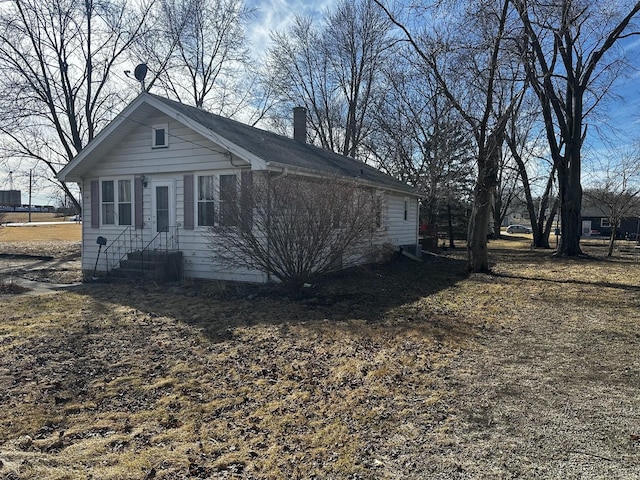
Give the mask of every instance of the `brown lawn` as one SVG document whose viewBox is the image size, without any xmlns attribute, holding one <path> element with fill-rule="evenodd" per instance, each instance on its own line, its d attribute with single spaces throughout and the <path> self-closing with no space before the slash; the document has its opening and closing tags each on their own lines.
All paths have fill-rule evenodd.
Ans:
<svg viewBox="0 0 640 480">
<path fill-rule="evenodd" d="M 618 252 L 613 260 L 600 257 L 603 247 L 597 241 L 585 246 L 591 259 L 553 259 L 547 251 L 531 251 L 526 236 L 490 242 L 494 275 L 466 275 L 463 250 L 417 264 L 403 258 L 388 265 L 342 273 L 315 286 L 303 299 L 291 299 L 269 288 L 198 282 L 170 285 L 93 284 L 48 294 L 0 296 L 0 479 L 148 479 L 223 478 L 264 479 L 297 478 L 337 479 L 590 478 L 640 479 L 640 264 L 633 250 Z"/>
<path fill-rule="evenodd" d="M 48 242 L 52 241 L 57 242 L 73 241 L 77 242 L 81 242 L 81 225 L 74 222 L 60 222 L 60 224 L 50 225 L 43 225 L 36 223 L 26 226 L 15 227 L 11 226 L 0 226 L 0 246 L 4 243 L 43 242 Z"/>
</svg>

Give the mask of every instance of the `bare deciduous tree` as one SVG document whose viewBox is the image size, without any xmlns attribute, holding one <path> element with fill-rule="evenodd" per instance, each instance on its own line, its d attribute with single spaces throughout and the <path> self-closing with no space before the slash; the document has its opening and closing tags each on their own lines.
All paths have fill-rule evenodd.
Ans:
<svg viewBox="0 0 640 480">
<path fill-rule="evenodd" d="M 369 133 L 371 126 L 371 112 L 379 87 L 379 82 L 393 42 L 389 35 L 390 23 L 371 0 L 358 0 L 354 2 L 343 0 L 333 10 L 327 11 L 325 23 L 319 28 L 311 18 L 297 17 L 294 26 L 287 32 L 277 32 L 272 35 L 273 45 L 269 52 L 267 65 L 269 81 L 281 102 L 287 117 L 292 106 L 305 106 L 308 113 L 310 140 L 331 151 L 356 158 L 362 143 Z"/>
<path fill-rule="evenodd" d="M 556 170 L 552 161 L 545 157 L 541 158 L 538 152 L 543 150 L 540 130 L 539 119 L 539 108 L 534 105 L 538 102 L 528 94 L 522 97 L 522 103 L 518 105 L 508 123 L 505 138 L 512 159 L 515 165 L 521 181 L 523 198 L 531 224 L 533 237 L 533 246 L 540 248 L 549 248 L 549 237 L 557 211 L 558 198 L 553 196 L 553 190 L 556 174 Z M 539 182 L 544 182 L 544 186 L 536 204 L 534 189 Z"/>
<path fill-rule="evenodd" d="M 251 184 L 244 179 L 237 201 L 228 202 L 216 226 L 209 230 L 209 243 L 214 261 L 237 267 L 244 267 L 262 272 L 272 279 L 276 279 L 294 290 L 298 290 L 317 275 L 361 262 L 364 255 L 371 253 L 366 244 L 374 238 L 379 205 L 374 191 L 359 182 L 338 178 L 321 179 L 285 174 L 262 173 L 258 174 L 254 172 Z"/>
<path fill-rule="evenodd" d="M 586 133 L 585 119 L 608 90 L 618 75 L 623 64 L 621 55 L 609 55 L 611 61 L 605 62 L 606 56 L 621 38 L 633 34 L 631 23 L 640 9 L 640 2 L 607 2 L 606 5 L 578 0 L 564 0 L 556 2 L 541 2 L 534 0 L 513 0 L 528 37 L 528 77 L 541 104 L 551 156 L 557 171 L 562 229 L 562 233 L 556 254 L 566 256 L 577 256 L 582 254 L 580 246 L 582 194 L 582 147 Z"/>
<path fill-rule="evenodd" d="M 489 272 L 487 237 L 491 214 L 492 197 L 497 181 L 498 166 L 500 162 L 504 140 L 506 124 L 514 109 L 524 88 L 519 67 L 521 61 L 512 47 L 513 42 L 517 43 L 520 30 L 514 22 L 509 0 L 453 5 L 453 10 L 442 15 L 443 21 L 435 25 L 432 31 L 411 32 L 408 21 L 403 23 L 379 0 L 375 0 L 399 28 L 424 64 L 431 71 L 441 90 L 468 125 L 475 141 L 477 174 L 473 197 L 473 209 L 470 220 L 467 238 L 468 254 L 468 268 L 470 272 Z M 512 87 L 514 83 L 522 86 L 518 91 Z"/>
<path fill-rule="evenodd" d="M 504 160 L 499 166 L 492 210 L 493 214 L 493 236 L 498 239 L 501 235 L 501 225 L 510 210 L 516 202 L 520 193 L 520 185 L 518 172 L 510 156 L 504 155 Z"/>
<path fill-rule="evenodd" d="M 130 4 L 124 0 L 88 1 L 78 2 L 67 0 L 12 0 L 3 2 L 0 15 L 0 96 L 2 147 L 4 155 L 19 160 L 25 159 L 44 164 L 52 177 L 90 141 L 127 99 L 126 94 L 114 79 L 116 71 L 125 59 L 128 50 L 144 28 L 148 8 L 141 4 Z M 66 184 L 60 183 L 61 187 L 79 210 L 81 205 Z"/>
<path fill-rule="evenodd" d="M 147 85 L 148 90 L 154 87 L 162 89 L 167 96 L 181 102 L 229 116 L 233 116 L 239 105 L 244 105 L 244 84 L 249 68 L 249 57 L 245 29 L 252 13 L 251 9 L 245 7 L 243 0 L 161 0 L 156 15 L 156 27 L 149 31 L 138 47 L 142 57 L 147 58 L 154 77 Z"/>
<path fill-rule="evenodd" d="M 473 180 L 473 144 L 468 138 L 466 126 L 450 103 L 427 73 L 415 68 L 415 58 L 407 51 L 407 58 L 398 57 L 394 66 L 386 72 L 386 91 L 375 113 L 375 129 L 365 144 L 377 167 L 389 174 L 413 186 L 424 195 L 421 204 L 421 219 L 431 225 L 447 223 L 449 232 L 449 247 L 454 248 L 453 220 L 450 216 L 452 203 L 471 195 Z"/>
</svg>

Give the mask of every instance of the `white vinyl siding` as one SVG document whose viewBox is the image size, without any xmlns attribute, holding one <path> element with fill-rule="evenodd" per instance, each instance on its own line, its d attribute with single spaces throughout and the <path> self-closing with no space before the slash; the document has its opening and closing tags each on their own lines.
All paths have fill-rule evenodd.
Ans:
<svg viewBox="0 0 640 480">
<path fill-rule="evenodd" d="M 407 245 L 414 245 L 418 243 L 418 232 L 417 228 L 418 222 L 418 202 L 416 198 L 406 197 L 390 193 L 386 195 L 386 215 L 385 230 L 390 242 L 394 245 L 398 246 Z"/>
<path fill-rule="evenodd" d="M 241 159 L 180 123 L 161 115 L 153 115 L 144 121 L 144 125 L 135 126 L 123 140 L 95 165 L 89 176 L 83 179 L 83 201 L 86 206 L 91 204 L 90 186 L 91 180 L 114 180 L 114 195 L 113 210 L 117 215 L 120 205 L 126 210 L 126 203 L 131 202 L 133 219 L 133 186 L 135 176 L 144 176 L 144 185 L 142 189 L 143 227 L 138 233 L 146 239 L 153 238 L 152 225 L 152 193 L 154 182 L 170 182 L 174 185 L 175 217 L 179 238 L 179 248 L 183 253 L 185 278 L 195 278 L 261 282 L 266 280 L 265 275 L 259 272 L 218 264 L 215 257 L 215 248 L 226 248 L 210 244 L 216 240 L 210 234 L 207 227 L 198 228 L 198 176 L 214 176 L 215 221 L 224 221 L 224 203 L 239 194 L 239 182 L 242 170 L 249 168 L 249 163 Z M 417 243 L 417 198 L 408 195 L 407 220 L 404 220 L 404 200 L 407 195 L 379 190 L 380 205 L 379 228 L 375 229 L 374 238 L 366 238 L 358 248 L 363 252 L 374 244 L 390 243 L 398 246 Z M 116 224 L 91 228 L 91 208 L 85 208 L 83 214 L 83 242 L 82 269 L 90 275 L 98 259 L 97 271 L 107 270 L 104 249 L 98 258 L 97 236 L 107 237 L 108 245 L 127 227 Z M 184 177 L 190 177 L 193 182 L 191 190 L 195 229 L 189 230 L 184 228 Z M 169 148 L 151 148 L 150 126 L 166 125 Z M 118 180 L 131 180 L 131 200 L 122 194 L 122 202 L 118 202 Z M 222 183 L 236 183 L 238 190 L 234 193 L 220 195 L 222 177 Z"/>
</svg>

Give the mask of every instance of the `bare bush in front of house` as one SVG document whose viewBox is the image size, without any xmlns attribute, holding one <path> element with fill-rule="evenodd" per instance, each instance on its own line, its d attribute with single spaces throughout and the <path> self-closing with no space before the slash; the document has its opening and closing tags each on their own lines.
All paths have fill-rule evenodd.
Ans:
<svg viewBox="0 0 640 480">
<path fill-rule="evenodd" d="M 360 181 L 334 178 L 320 179 L 284 174 L 253 174 L 252 183 L 244 182 L 238 200 L 220 207 L 217 225 L 209 229 L 209 242 L 215 262 L 264 272 L 270 279 L 276 279 L 292 289 L 297 290 L 318 275 L 359 263 L 372 252 L 376 228 L 380 223 L 380 205 L 373 190 L 365 187 Z"/>
</svg>

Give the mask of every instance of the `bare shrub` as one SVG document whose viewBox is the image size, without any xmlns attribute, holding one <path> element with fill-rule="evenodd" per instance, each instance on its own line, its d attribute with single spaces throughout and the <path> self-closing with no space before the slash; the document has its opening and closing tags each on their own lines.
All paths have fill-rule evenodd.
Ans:
<svg viewBox="0 0 640 480">
<path fill-rule="evenodd" d="M 320 179 L 287 174 L 262 173 L 252 175 L 251 181 L 243 180 L 238 201 L 228 202 L 220 210 L 217 225 L 209 229 L 209 244 L 215 261 L 236 267 L 244 267 L 265 273 L 269 279 L 276 279 L 292 289 L 299 289 L 317 275 L 364 262 L 375 250 L 374 241 L 381 211 L 375 191 L 358 180 L 338 178 Z M 228 193 L 220 192 L 220 198 L 230 198 Z"/>
</svg>

